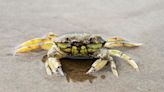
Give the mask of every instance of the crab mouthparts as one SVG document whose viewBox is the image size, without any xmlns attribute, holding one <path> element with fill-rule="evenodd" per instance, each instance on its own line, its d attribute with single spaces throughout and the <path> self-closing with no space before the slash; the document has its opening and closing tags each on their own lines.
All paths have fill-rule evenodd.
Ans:
<svg viewBox="0 0 164 92">
<path fill-rule="evenodd" d="M 70 45 L 75 46 L 82 46 L 83 44 L 84 43 L 76 42 L 72 42 L 72 44 Z"/>
</svg>

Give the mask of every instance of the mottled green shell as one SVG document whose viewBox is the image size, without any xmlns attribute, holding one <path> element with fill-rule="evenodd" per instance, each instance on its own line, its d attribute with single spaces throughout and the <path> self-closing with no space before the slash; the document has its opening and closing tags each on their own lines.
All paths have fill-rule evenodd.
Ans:
<svg viewBox="0 0 164 92">
<path fill-rule="evenodd" d="M 101 43 L 91 44 L 79 46 L 78 47 L 76 46 L 67 47 L 67 45 L 62 43 L 57 43 L 57 45 L 62 51 L 74 56 L 89 56 L 87 55 L 91 54 L 95 52 L 103 46 L 103 44 Z"/>
<path fill-rule="evenodd" d="M 54 41 L 56 43 L 57 47 L 59 47 L 61 51 L 62 51 L 68 54 L 68 55 L 75 56 L 87 56 L 91 55 L 102 47 L 105 42 L 100 36 L 93 35 L 84 33 L 82 34 L 69 34 L 62 36 L 58 38 Z"/>
</svg>

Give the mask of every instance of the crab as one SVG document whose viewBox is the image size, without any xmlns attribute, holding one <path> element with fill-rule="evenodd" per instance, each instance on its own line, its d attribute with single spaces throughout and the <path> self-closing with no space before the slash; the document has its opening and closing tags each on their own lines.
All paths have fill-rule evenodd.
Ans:
<svg viewBox="0 0 164 92">
<path fill-rule="evenodd" d="M 96 61 L 92 64 L 90 69 L 85 73 L 88 74 L 101 70 L 109 61 L 111 69 L 111 70 L 113 74 L 117 77 L 119 75 L 117 70 L 116 63 L 113 58 L 113 56 L 115 56 L 124 59 L 129 64 L 137 71 L 139 71 L 139 68 L 135 61 L 129 56 L 121 51 L 112 48 L 119 47 L 137 47 L 143 45 L 139 43 L 132 43 L 128 41 L 123 38 L 119 37 L 112 37 L 106 40 L 104 40 L 101 36 L 93 34 L 83 33 L 71 33 L 59 36 L 56 35 L 52 33 L 48 33 L 45 38 L 37 38 L 30 40 L 27 41 L 19 45 L 19 48 L 16 49 L 15 53 L 22 53 L 40 49 L 44 50 L 48 50 L 47 56 L 47 60 L 45 62 L 45 66 L 46 72 L 48 75 L 52 75 L 54 74 L 63 76 L 65 75 L 62 69 L 62 67 L 60 59 L 71 56 L 76 57 L 87 57 L 96 58 Z"/>
</svg>

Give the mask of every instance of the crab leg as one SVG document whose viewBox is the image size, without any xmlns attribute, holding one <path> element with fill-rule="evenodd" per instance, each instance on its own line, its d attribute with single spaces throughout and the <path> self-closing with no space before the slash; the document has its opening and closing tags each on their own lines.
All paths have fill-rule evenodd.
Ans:
<svg viewBox="0 0 164 92">
<path fill-rule="evenodd" d="M 119 37 L 112 37 L 114 38 L 110 38 L 108 39 L 106 45 L 105 43 L 105 47 L 109 48 L 120 47 L 137 47 L 143 45 L 140 43 L 132 43 L 127 41 L 123 38 Z"/>
<path fill-rule="evenodd" d="M 125 39 L 120 37 L 112 37 L 114 38 L 110 38 L 106 41 L 110 42 L 123 41 L 125 41 Z"/>
<path fill-rule="evenodd" d="M 50 47 L 51 47 L 53 42 L 52 39 L 58 36 L 54 35 L 56 34 L 51 33 L 47 34 L 48 35 L 44 38 L 37 38 L 30 40 L 27 41 L 19 45 L 17 50 L 14 52 L 19 53 L 26 52 L 39 49 L 43 49 L 46 50 L 50 49 Z"/>
<path fill-rule="evenodd" d="M 101 69 L 107 64 L 108 60 L 97 59 L 92 65 L 91 67 L 86 74 L 89 74 L 100 70 Z"/>
<path fill-rule="evenodd" d="M 47 75 L 52 75 L 52 72 L 49 65 L 48 64 L 48 60 L 46 60 L 45 65 Z"/>
<path fill-rule="evenodd" d="M 141 43 L 137 43 L 123 42 L 108 42 L 103 46 L 108 48 L 121 47 L 137 47 L 143 45 Z"/>
<path fill-rule="evenodd" d="M 48 64 L 49 67 L 46 67 L 46 71 L 48 75 L 51 75 L 50 71 L 51 68 L 51 71 L 55 74 L 61 74 L 59 75 L 64 76 L 64 74 L 61 67 L 61 63 L 60 63 L 59 59 L 56 58 L 54 57 L 55 58 L 51 57 L 47 59 L 49 60 L 44 64 Z M 50 69 L 49 68 L 50 66 Z"/>
<path fill-rule="evenodd" d="M 112 71 L 115 76 L 118 77 L 118 73 L 116 68 L 116 64 L 112 57 L 110 57 L 110 61 L 111 65 L 110 63 L 111 69 Z"/>
<path fill-rule="evenodd" d="M 129 57 L 129 56 L 118 50 L 109 50 L 109 53 L 110 55 L 119 57 L 125 60 L 137 71 L 139 71 L 139 68 L 135 61 Z"/>
<path fill-rule="evenodd" d="M 53 44 L 53 45 L 50 50 L 49 50 L 47 54 L 48 58 L 48 59 L 45 63 L 45 65 L 46 71 L 48 75 L 52 75 L 52 73 L 62 75 L 60 76 L 64 76 L 64 74 L 62 70 L 60 59 L 65 56 L 61 53 L 59 52 L 58 51 L 55 44 Z"/>
</svg>

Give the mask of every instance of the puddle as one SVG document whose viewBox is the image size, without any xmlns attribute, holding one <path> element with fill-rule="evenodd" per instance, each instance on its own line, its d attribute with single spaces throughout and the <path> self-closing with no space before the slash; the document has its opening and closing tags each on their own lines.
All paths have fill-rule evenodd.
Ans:
<svg viewBox="0 0 164 92">
<path fill-rule="evenodd" d="M 86 73 L 89 69 L 95 60 L 96 59 L 73 59 L 63 58 L 65 59 L 61 59 L 62 68 L 65 74 L 66 78 L 67 81 L 70 82 L 80 82 L 89 81 L 90 83 L 94 82 L 92 81 L 97 78 L 97 76 L 91 75 L 86 74 Z M 101 79 L 105 79 L 105 75 L 101 75 L 101 77 L 100 75 Z M 42 60 L 43 61 L 45 61 L 47 57 L 45 55 Z"/>
<path fill-rule="evenodd" d="M 82 59 L 62 59 L 61 61 L 63 70 L 66 74 L 67 81 L 70 82 L 70 81 L 77 82 L 81 82 L 86 81 L 88 80 L 91 84 L 95 78 L 98 78 L 95 76 L 86 74 L 86 73 L 89 69 L 94 61 L 95 60 L 90 60 L 84 59 L 80 60 Z"/>
</svg>

